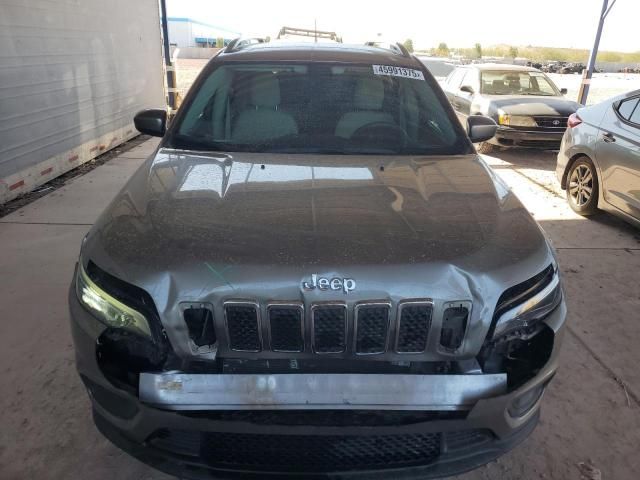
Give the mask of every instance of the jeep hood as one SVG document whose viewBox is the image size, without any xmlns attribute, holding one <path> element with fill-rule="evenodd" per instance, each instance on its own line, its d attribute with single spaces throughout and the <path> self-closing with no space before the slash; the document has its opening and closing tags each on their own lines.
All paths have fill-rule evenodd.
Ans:
<svg viewBox="0 0 640 480">
<path fill-rule="evenodd" d="M 431 298 L 435 302 L 472 300 L 475 343 L 469 343 L 465 354 L 477 354 L 499 296 L 508 287 L 527 280 L 553 262 L 552 253 L 539 227 L 510 190 L 497 178 L 478 155 L 436 157 L 251 154 L 200 154 L 162 149 L 143 164 L 89 232 L 80 255 L 85 265 L 90 261 L 111 274 L 146 290 L 152 296 L 165 326 L 181 327 L 178 302 L 209 302 L 217 305 L 225 299 L 252 299 L 259 302 L 282 300 L 317 302 L 340 299 L 352 302 L 375 299 Z M 329 278 L 352 278 L 358 286 L 347 295 L 343 292 L 305 291 L 301 284 L 315 274 Z"/>
</svg>

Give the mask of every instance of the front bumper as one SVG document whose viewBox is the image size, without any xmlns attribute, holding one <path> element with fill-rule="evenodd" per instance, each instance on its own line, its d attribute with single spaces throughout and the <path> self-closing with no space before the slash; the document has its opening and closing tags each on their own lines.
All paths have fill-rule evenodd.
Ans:
<svg viewBox="0 0 640 480">
<path fill-rule="evenodd" d="M 538 375 L 519 388 L 508 393 L 490 394 L 470 405 L 434 412 L 419 411 L 410 421 L 395 410 L 387 416 L 380 410 L 355 411 L 347 408 L 346 414 L 385 419 L 378 422 L 345 420 L 333 421 L 335 410 L 283 410 L 298 415 L 295 421 L 282 421 L 278 414 L 260 416 L 274 410 L 257 411 L 183 410 L 175 411 L 141 402 L 138 393 L 114 387 L 102 372 L 96 357 L 96 342 L 105 327 L 79 305 L 72 288 L 70 295 L 71 328 L 75 344 L 77 368 L 91 398 L 95 421 L 100 431 L 116 445 L 141 460 L 163 471 L 185 478 L 261 478 L 265 476 L 323 478 L 431 478 L 457 474 L 475 468 L 496 458 L 522 441 L 533 431 L 538 420 L 541 396 L 521 418 L 511 418 L 508 410 L 514 399 L 533 388 L 547 384 L 555 373 L 566 311 L 564 303 L 544 321 L 556 333 L 553 350 L 549 360 Z M 344 458 L 349 455 L 368 460 L 361 465 Z M 331 468 L 334 462 L 344 462 L 340 468 Z"/>
<path fill-rule="evenodd" d="M 508 147 L 524 147 L 548 149 L 559 149 L 564 131 L 519 130 L 512 128 L 499 127 L 494 138 L 490 140 L 490 143 L 501 146 Z"/>
</svg>

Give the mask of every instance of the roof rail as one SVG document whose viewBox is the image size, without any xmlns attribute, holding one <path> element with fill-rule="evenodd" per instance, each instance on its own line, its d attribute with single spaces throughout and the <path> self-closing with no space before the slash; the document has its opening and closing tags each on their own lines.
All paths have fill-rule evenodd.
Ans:
<svg viewBox="0 0 640 480">
<path fill-rule="evenodd" d="M 292 27 L 283 26 L 280 30 L 278 34 L 277 38 L 280 39 L 285 36 L 289 35 L 306 37 L 310 37 L 315 39 L 319 39 L 332 40 L 342 44 L 342 39 L 336 32 L 330 31 L 322 31 L 315 29 L 306 29 L 302 28 Z"/>
<path fill-rule="evenodd" d="M 397 54 L 401 55 L 405 57 L 411 57 L 411 53 L 407 50 L 405 46 L 399 42 L 393 43 L 384 42 L 380 41 L 369 41 L 364 43 L 367 46 L 371 46 L 388 50 Z"/>
<path fill-rule="evenodd" d="M 251 45 L 265 43 L 265 38 L 254 37 L 248 38 L 237 37 L 229 42 L 229 44 L 225 47 L 224 52 L 226 53 L 230 53 L 241 50 L 241 49 Z"/>
<path fill-rule="evenodd" d="M 411 57 L 411 54 L 403 44 L 399 42 L 395 42 L 397 43 L 395 44 L 400 51 L 403 56 L 406 57 Z"/>
</svg>

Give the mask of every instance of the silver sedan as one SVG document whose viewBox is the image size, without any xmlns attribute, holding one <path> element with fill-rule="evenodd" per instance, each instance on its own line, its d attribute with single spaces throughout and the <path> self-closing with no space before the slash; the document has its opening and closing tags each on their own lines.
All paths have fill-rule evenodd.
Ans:
<svg viewBox="0 0 640 480">
<path fill-rule="evenodd" d="M 592 215 L 599 209 L 615 214 L 640 227 L 640 89 L 613 98 L 598 104 L 580 109 L 568 119 L 568 127 L 564 135 L 558 157 L 556 173 L 562 187 L 566 191 L 569 204 L 574 211 L 585 216 Z"/>
</svg>

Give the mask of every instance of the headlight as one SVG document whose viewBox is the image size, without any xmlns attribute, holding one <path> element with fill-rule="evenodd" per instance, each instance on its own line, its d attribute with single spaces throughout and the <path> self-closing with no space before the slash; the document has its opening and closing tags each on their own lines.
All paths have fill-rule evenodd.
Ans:
<svg viewBox="0 0 640 480">
<path fill-rule="evenodd" d="M 149 324 L 145 316 L 139 312 L 129 307 L 113 297 L 96 285 L 89 277 L 85 271 L 81 262 L 79 262 L 76 278 L 76 290 L 79 301 L 99 320 L 110 327 L 126 329 L 142 335 L 150 337 L 151 335 Z"/>
<path fill-rule="evenodd" d="M 512 115 L 510 118 L 510 126 L 529 127 L 536 127 L 537 124 L 533 117 L 527 116 L 518 116 Z"/>
<path fill-rule="evenodd" d="M 537 123 L 533 117 L 528 116 L 510 115 L 500 111 L 499 116 L 499 124 L 502 125 L 514 127 L 537 127 Z"/>
<path fill-rule="evenodd" d="M 550 313 L 560 304 L 562 297 L 562 291 L 558 274 L 554 273 L 550 282 L 537 293 L 522 303 L 505 312 L 498 318 L 494 331 L 494 338 L 500 337 L 511 332 L 524 328 L 530 327 L 545 317 Z"/>
</svg>

